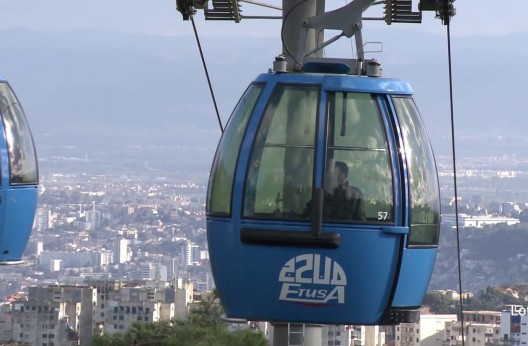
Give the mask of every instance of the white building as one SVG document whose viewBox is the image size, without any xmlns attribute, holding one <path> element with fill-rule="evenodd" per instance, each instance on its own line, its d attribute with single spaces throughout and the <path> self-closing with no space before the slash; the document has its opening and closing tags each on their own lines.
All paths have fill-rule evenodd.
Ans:
<svg viewBox="0 0 528 346">
<path fill-rule="evenodd" d="M 380 326 L 342 325 L 324 325 L 318 328 L 310 325 L 295 323 L 290 323 L 281 325 L 281 329 L 276 329 L 277 325 L 273 325 L 269 328 L 264 328 L 261 324 L 258 329 L 263 331 L 269 341 L 277 338 L 283 341 L 287 341 L 289 345 L 303 345 L 304 340 L 310 339 L 310 344 L 317 344 L 323 346 L 383 346 L 387 345 L 385 337 L 385 333 Z"/>
<path fill-rule="evenodd" d="M 139 273 L 140 279 L 158 281 L 167 281 L 167 266 L 157 263 L 150 262 L 146 263 L 140 265 L 138 269 Z"/>
<path fill-rule="evenodd" d="M 58 259 L 54 259 L 50 260 L 50 266 L 49 271 L 52 272 L 59 272 L 61 269 L 61 264 L 62 260 Z"/>
<path fill-rule="evenodd" d="M 501 317 L 501 312 L 497 311 L 492 311 L 481 310 L 477 311 L 464 311 L 463 314 L 464 318 L 462 319 L 466 322 L 471 322 L 483 324 L 487 324 L 500 325 Z"/>
<path fill-rule="evenodd" d="M 464 322 L 464 344 L 468 346 L 486 346 L 492 344 L 499 344 L 500 333 L 500 326 L 495 324 L 487 324 L 472 322 Z M 445 341 L 444 346 L 456 346 L 462 344 L 462 330 L 460 322 L 446 322 Z"/>
<path fill-rule="evenodd" d="M 117 238 L 115 242 L 114 256 L 113 257 L 114 263 L 124 263 L 128 262 L 130 258 L 129 255 L 129 242 L 127 239 L 121 238 Z"/>
<path fill-rule="evenodd" d="M 86 223 L 85 230 L 95 230 L 100 228 L 102 217 L 101 212 L 95 210 L 95 202 L 93 202 L 92 205 L 92 210 L 86 211 L 85 214 L 85 221 Z"/>
<path fill-rule="evenodd" d="M 87 280 L 86 284 L 96 289 L 98 299 L 94 311 L 94 323 L 99 332 L 126 332 L 135 322 L 150 322 L 162 320 L 181 319 L 187 318 L 189 306 L 193 301 L 193 284 L 183 284 L 182 288 L 168 287 L 158 288 L 145 286 L 145 281 L 129 282 L 98 280 Z"/>
<path fill-rule="evenodd" d="M 27 246 L 26 245 L 25 255 L 35 255 L 40 256 L 40 255 L 44 250 L 43 245 L 43 241 L 34 238 L 29 240 Z"/>
<path fill-rule="evenodd" d="M 203 275 L 197 276 L 192 276 L 191 275 L 190 280 L 194 285 L 195 291 L 198 292 L 207 292 L 212 291 L 215 287 L 214 280 L 211 274 L 212 273 L 207 272 Z"/>
<path fill-rule="evenodd" d="M 382 346 L 386 344 L 385 332 L 381 330 L 379 326 L 349 326 L 348 331 L 348 336 L 350 341 L 346 345 L 350 344 L 357 346 Z"/>
<path fill-rule="evenodd" d="M 185 253 L 185 262 L 187 266 L 190 266 L 199 264 L 200 258 L 200 253 L 199 246 L 191 242 L 187 242 L 184 248 L 186 250 L 181 252 Z"/>
<path fill-rule="evenodd" d="M 95 253 L 95 258 L 94 265 L 97 266 L 103 267 L 113 263 L 113 259 L 114 253 L 108 250 L 104 250 L 99 252 Z"/>
<path fill-rule="evenodd" d="M 20 299 L 12 303 L 13 339 L 15 341 L 32 345 L 44 345 L 67 346 L 80 344 L 89 345 L 93 337 L 93 308 L 96 304 L 97 297 L 95 289 L 86 287 L 72 286 L 50 286 L 46 287 L 29 287 L 27 300 Z"/>
<path fill-rule="evenodd" d="M 446 289 L 448 290 L 433 290 L 434 293 L 439 293 L 447 297 L 452 300 L 457 301 L 460 299 L 460 295 L 458 291 L 450 289 Z M 464 292 L 463 291 L 462 296 L 463 299 L 467 299 L 472 297 L 475 295 L 471 292 Z"/>
<path fill-rule="evenodd" d="M 440 314 L 436 315 L 430 314 L 421 314 L 420 321 L 417 323 L 402 323 L 396 327 L 395 340 L 395 346 L 441 346 L 445 336 L 445 327 L 447 322 L 457 321 L 457 315 L 453 314 Z"/>
<path fill-rule="evenodd" d="M 498 224 L 503 223 L 510 225 L 518 224 L 520 222 L 519 219 L 512 218 L 508 217 L 500 217 L 488 215 L 480 216 L 473 216 L 465 214 L 458 214 L 458 223 L 461 228 L 465 227 L 469 227 L 482 228 L 485 226 Z M 456 227 L 456 215 L 452 214 L 442 214 L 442 223 L 448 224 L 452 227 Z"/>
<path fill-rule="evenodd" d="M 176 275 L 179 263 L 179 259 L 174 257 L 168 257 L 163 260 L 163 264 L 167 267 L 167 280 L 171 280 L 177 277 L 177 275 Z"/>
<path fill-rule="evenodd" d="M 76 252 L 54 251 L 43 251 L 40 255 L 39 262 L 41 267 L 46 270 L 50 268 L 50 264 L 52 260 L 62 260 L 61 267 L 92 267 L 94 264 L 95 256 L 95 252 Z"/>
<path fill-rule="evenodd" d="M 1 302 L 0 305 L 0 343 L 5 344 L 9 343 L 9 341 L 13 339 L 13 330 L 12 307 L 11 303 L 5 302 Z"/>
<path fill-rule="evenodd" d="M 509 305 L 507 309 L 501 312 L 500 338 L 503 342 L 513 346 L 528 345 L 528 315 L 526 306 Z"/>
<path fill-rule="evenodd" d="M 322 333 L 322 341 L 321 346 L 335 345 L 349 345 L 349 338 L 348 327 L 343 325 L 324 325 Z"/>
<path fill-rule="evenodd" d="M 100 328 L 110 333 L 120 332 L 121 333 L 126 332 L 135 322 L 154 322 L 162 320 L 170 320 L 176 318 L 182 319 L 187 317 L 188 307 L 193 298 L 192 289 L 192 284 L 183 289 L 171 288 L 170 287 L 162 288 L 147 287 L 143 286 L 131 287 L 121 286 L 102 294 L 104 297 L 104 303 L 99 304 L 95 313 L 98 318 L 97 322 Z"/>
<path fill-rule="evenodd" d="M 34 222 L 34 229 L 39 230 L 49 229 L 53 228 L 52 220 L 53 221 L 51 210 L 48 208 L 42 207 L 38 207 L 36 211 Z"/>
</svg>

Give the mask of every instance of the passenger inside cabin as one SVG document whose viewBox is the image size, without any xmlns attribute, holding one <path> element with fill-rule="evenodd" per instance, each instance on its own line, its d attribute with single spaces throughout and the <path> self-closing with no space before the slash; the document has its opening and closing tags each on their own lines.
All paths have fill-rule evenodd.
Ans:
<svg viewBox="0 0 528 346">
<path fill-rule="evenodd" d="M 336 161 L 334 165 L 329 165 L 327 175 L 327 183 L 325 186 L 325 193 L 323 217 L 330 220 L 344 220 L 365 221 L 365 210 L 363 194 L 358 188 L 349 184 L 348 179 L 348 175 L 349 167 L 344 161 Z"/>
<path fill-rule="evenodd" d="M 349 169 L 347 164 L 341 161 L 337 161 L 329 165 L 326 174 L 325 190 L 323 212 L 323 219 L 326 221 L 366 221 L 365 212 L 364 199 L 361 190 L 356 187 L 349 184 L 348 179 L 348 173 Z M 309 217 L 312 213 L 312 201 L 310 200 L 307 204 L 302 217 Z"/>
</svg>

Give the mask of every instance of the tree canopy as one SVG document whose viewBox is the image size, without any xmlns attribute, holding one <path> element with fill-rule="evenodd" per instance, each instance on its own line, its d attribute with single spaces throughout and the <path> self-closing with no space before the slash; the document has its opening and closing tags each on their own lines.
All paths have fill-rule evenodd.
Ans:
<svg viewBox="0 0 528 346">
<path fill-rule="evenodd" d="M 492 311 L 499 311 L 503 310 L 505 305 L 526 305 L 526 301 L 528 289 L 526 285 L 518 285 L 510 288 L 518 293 L 518 297 L 508 290 L 489 287 L 481 291 L 472 297 L 463 299 L 463 311 L 469 311 L 485 310 Z M 432 291 L 427 293 L 424 299 L 423 305 L 429 306 L 432 313 L 457 314 L 460 312 L 460 301 L 452 299 L 446 295 L 436 291 Z"/>
</svg>

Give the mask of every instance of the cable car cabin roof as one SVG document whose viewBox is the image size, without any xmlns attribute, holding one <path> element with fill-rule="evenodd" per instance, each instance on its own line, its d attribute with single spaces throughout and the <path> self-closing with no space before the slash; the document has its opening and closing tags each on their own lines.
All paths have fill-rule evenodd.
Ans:
<svg viewBox="0 0 528 346">
<path fill-rule="evenodd" d="M 409 83 L 398 79 L 365 77 L 361 76 L 328 74 L 310 73 L 263 73 L 256 78 L 255 82 L 268 82 L 273 81 L 279 83 L 290 83 L 323 84 L 325 89 L 331 91 L 349 91 L 375 93 L 398 94 L 411 95 L 415 93 Z"/>
</svg>

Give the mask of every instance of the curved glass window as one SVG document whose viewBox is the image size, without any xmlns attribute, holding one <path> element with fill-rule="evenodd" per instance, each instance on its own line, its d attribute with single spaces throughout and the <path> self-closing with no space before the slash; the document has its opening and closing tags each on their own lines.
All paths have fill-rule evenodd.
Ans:
<svg viewBox="0 0 528 346">
<path fill-rule="evenodd" d="M 329 113 L 328 126 L 325 178 L 324 185 L 325 193 L 323 215 L 324 221 L 366 222 L 393 222 L 393 184 L 389 153 L 385 133 L 376 101 L 372 95 L 364 93 L 347 93 L 338 92 L 329 94 L 328 109 Z"/>
<path fill-rule="evenodd" d="M 37 163 L 35 150 L 31 133 L 26 119 L 22 109 L 10 87 L 7 83 L 3 82 L 0 85 L 0 113 L 2 118 L 7 144 L 10 168 L 10 184 L 36 184 L 38 180 Z"/>
<path fill-rule="evenodd" d="M 245 183 L 243 216 L 248 217 L 283 219 L 297 219 L 308 218 L 308 205 L 311 200 L 313 181 L 314 147 L 315 142 L 317 114 L 319 97 L 319 86 L 313 86 L 277 85 L 271 96 L 256 136 L 249 163 L 248 172 Z"/>
<path fill-rule="evenodd" d="M 208 189 L 207 213 L 229 215 L 231 206 L 232 190 L 237 160 L 241 144 L 249 118 L 262 91 L 265 86 L 258 84 L 250 85 L 238 103 L 227 125 L 218 147 L 212 167 Z"/>
<path fill-rule="evenodd" d="M 410 199 L 411 203 L 409 245 L 420 246 L 430 246 L 437 245 L 439 237 L 440 207 L 437 171 L 431 146 L 426 131 L 414 102 L 410 97 L 393 97 L 393 99 L 400 124 L 405 148 L 410 186 Z"/>
</svg>

